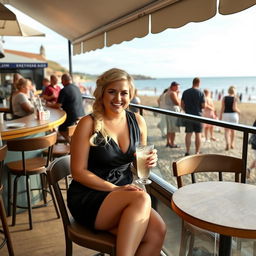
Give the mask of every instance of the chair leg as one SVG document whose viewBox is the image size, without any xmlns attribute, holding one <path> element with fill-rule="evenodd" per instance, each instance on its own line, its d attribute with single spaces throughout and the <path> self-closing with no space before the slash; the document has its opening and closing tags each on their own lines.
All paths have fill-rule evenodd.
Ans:
<svg viewBox="0 0 256 256">
<path fill-rule="evenodd" d="M 72 242 L 68 237 L 65 231 L 66 248 L 66 256 L 72 256 L 73 249 L 73 245 Z"/>
<path fill-rule="evenodd" d="M 180 243 L 180 247 L 179 256 L 186 256 L 186 252 L 187 242 L 189 238 L 190 235 L 191 237 L 191 233 L 186 229 L 184 225 L 184 221 L 182 221 L 181 239 Z"/>
<path fill-rule="evenodd" d="M 193 256 L 193 251 L 195 238 L 194 234 L 191 234 L 189 246 L 188 256 Z"/>
<path fill-rule="evenodd" d="M 236 238 L 237 251 L 236 254 L 237 256 L 241 256 L 242 244 L 242 242 L 240 238 Z"/>
<path fill-rule="evenodd" d="M 30 182 L 30 178 L 27 174 L 26 177 L 26 184 L 27 200 L 28 211 L 29 221 L 29 226 L 31 231 L 33 228 L 32 217 L 32 213 L 31 198 L 31 191 Z"/>
<path fill-rule="evenodd" d="M 7 224 L 5 211 L 2 198 L 2 195 L 0 195 L 0 219 L 1 217 L 2 226 L 6 240 L 8 250 L 9 254 L 9 256 L 14 256 L 13 246 L 12 243 L 9 231 L 8 224 Z"/>
<path fill-rule="evenodd" d="M 12 188 L 12 184 L 11 180 L 12 178 L 10 172 L 8 172 L 8 196 L 7 211 L 7 216 L 11 216 L 11 204 Z"/>
<path fill-rule="evenodd" d="M 40 174 L 41 186 L 42 191 L 43 199 L 45 206 L 47 203 L 47 198 L 46 185 L 47 187 L 45 177 L 43 174 Z"/>
<path fill-rule="evenodd" d="M 256 241 L 254 241 L 253 244 L 253 256 L 256 256 Z"/>
<path fill-rule="evenodd" d="M 20 177 L 21 176 L 16 176 L 14 180 L 13 196 L 13 200 L 12 204 L 13 202 L 12 209 L 12 226 L 15 226 L 16 222 L 16 215 L 17 205 L 17 201 L 18 185 L 18 181 Z"/>
<path fill-rule="evenodd" d="M 56 201 L 56 198 L 55 198 L 53 190 L 51 185 L 48 183 L 49 184 L 49 188 L 52 199 L 55 209 L 57 217 L 58 218 L 60 218 L 60 215 Z M 44 174 L 46 178 L 46 182 L 47 180 L 47 175 L 45 172 Z"/>
</svg>

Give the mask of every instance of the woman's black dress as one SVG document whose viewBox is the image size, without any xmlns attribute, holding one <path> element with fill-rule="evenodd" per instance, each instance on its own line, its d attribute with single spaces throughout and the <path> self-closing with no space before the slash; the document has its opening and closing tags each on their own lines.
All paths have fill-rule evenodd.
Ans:
<svg viewBox="0 0 256 256">
<path fill-rule="evenodd" d="M 126 153 L 123 153 L 115 141 L 112 138 L 108 143 L 102 142 L 97 146 L 91 146 L 90 148 L 88 164 L 88 169 L 95 174 L 103 179 L 120 186 L 132 183 L 132 173 L 130 167 L 131 163 L 134 159 L 135 148 L 140 140 L 140 130 L 134 113 L 126 111 L 126 116 L 128 124 L 130 136 L 130 144 Z M 85 186 L 74 180 L 72 180 L 67 195 L 67 201 L 70 212 L 76 221 L 93 229 L 94 227 L 96 216 L 103 201 L 110 192 L 106 191 L 98 191 Z M 98 133 L 97 141 L 101 141 L 102 135 Z"/>
</svg>

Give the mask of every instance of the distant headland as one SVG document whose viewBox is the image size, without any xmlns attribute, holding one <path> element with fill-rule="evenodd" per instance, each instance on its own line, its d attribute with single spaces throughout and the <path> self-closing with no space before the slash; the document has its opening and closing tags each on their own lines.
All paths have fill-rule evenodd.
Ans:
<svg viewBox="0 0 256 256">
<path fill-rule="evenodd" d="M 81 80 L 95 80 L 97 79 L 99 75 L 90 74 L 77 72 L 73 72 L 73 75 L 79 76 Z M 151 78 L 153 77 L 137 74 L 131 74 L 134 80 L 153 80 L 156 78 Z"/>
</svg>

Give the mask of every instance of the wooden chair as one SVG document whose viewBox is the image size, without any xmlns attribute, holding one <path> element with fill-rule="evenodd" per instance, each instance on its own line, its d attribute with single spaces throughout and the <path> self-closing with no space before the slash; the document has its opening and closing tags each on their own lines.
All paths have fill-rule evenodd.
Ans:
<svg viewBox="0 0 256 256">
<path fill-rule="evenodd" d="M 61 138 L 58 142 L 59 135 L 58 134 L 57 141 L 53 147 L 52 154 L 52 159 L 53 159 L 70 154 L 70 144 L 71 138 L 76 128 L 77 124 L 75 124 L 70 126 L 67 129 L 67 136 L 69 137 L 69 141 L 68 141 L 63 137 L 62 136 L 63 140 Z M 65 188 L 61 188 L 67 191 L 68 187 L 69 181 L 71 178 L 71 176 L 69 176 L 65 178 Z M 43 155 L 47 155 L 47 150 L 45 150 Z"/>
<path fill-rule="evenodd" d="M 0 217 L 2 225 L 2 229 L 4 230 L 0 230 L 0 232 L 4 234 L 4 239 L 2 243 L 0 243 L 0 250 L 5 244 L 6 243 L 7 245 L 9 256 L 14 256 L 14 252 L 10 234 L 7 222 L 6 214 L 2 197 L 3 185 L 1 185 L 1 179 L 3 171 L 4 164 L 4 160 L 6 155 L 7 150 L 7 146 L 5 145 L 1 147 L 0 148 Z"/>
<path fill-rule="evenodd" d="M 115 236 L 107 232 L 101 231 L 97 231 L 95 232 L 81 225 L 74 220 L 68 213 L 67 207 L 62 194 L 59 184 L 59 182 L 70 174 L 70 156 L 68 155 L 56 159 L 51 163 L 47 170 L 47 174 L 50 186 L 53 186 L 54 192 L 57 199 L 58 205 L 61 213 L 65 236 L 66 244 L 66 256 L 72 256 L 72 244 L 73 242 L 81 246 L 94 250 L 98 251 L 104 254 L 105 253 L 115 256 L 115 247 L 116 241 Z"/>
<path fill-rule="evenodd" d="M 173 173 L 177 180 L 178 188 L 183 187 L 183 182 L 186 178 L 187 183 L 193 183 L 197 182 L 197 177 L 195 176 L 199 173 L 215 173 L 219 181 L 223 181 L 223 173 L 232 173 L 234 177 L 235 182 L 241 182 L 241 175 L 244 170 L 243 165 L 242 159 L 234 157 L 224 155 L 212 154 L 199 154 L 185 157 L 173 162 Z M 194 239 L 195 235 L 204 236 L 207 240 L 215 238 L 216 234 L 199 228 L 192 225 L 183 221 L 182 226 L 181 242 L 179 256 L 183 256 L 186 255 L 186 249 L 187 243 L 190 238 L 189 250 L 187 255 L 192 255 L 193 248 L 194 244 Z M 238 243 L 238 248 L 239 246 L 240 240 Z"/>
<path fill-rule="evenodd" d="M 46 189 L 47 185 L 46 169 L 50 162 L 52 150 L 52 148 L 56 141 L 57 134 L 58 133 L 54 132 L 44 136 L 32 138 L 9 140 L 7 142 L 7 146 L 9 151 L 17 151 L 21 152 L 22 160 L 7 163 L 8 171 L 9 169 L 8 175 L 9 185 L 8 183 L 9 207 L 10 210 L 11 202 L 10 200 L 11 196 L 11 175 L 15 176 L 14 182 L 12 208 L 13 209 L 12 216 L 12 225 L 15 225 L 16 221 L 16 208 L 28 209 L 29 223 L 30 230 L 33 228 L 32 219 L 32 208 L 38 208 L 47 205 L 47 191 L 51 194 L 52 198 L 58 218 L 60 217 L 54 197 L 53 198 L 52 188 L 49 186 L 50 191 Z M 18 181 L 21 176 L 25 176 L 26 180 L 26 186 L 25 190 L 27 197 L 27 206 L 21 206 L 17 205 L 18 185 Z M 44 204 L 32 206 L 31 201 L 31 190 L 38 190 L 42 191 L 43 198 Z M 25 158 L 25 152 L 37 150 L 42 150 L 46 148 L 48 149 L 47 159 L 41 156 L 30 158 Z M 37 188 L 31 189 L 30 184 L 30 175 L 40 175 L 41 182 L 42 188 Z"/>
<path fill-rule="evenodd" d="M 57 141 L 53 147 L 52 154 L 52 158 L 54 159 L 58 157 L 65 156 L 63 155 L 68 155 L 70 152 L 70 140 L 69 141 L 64 140 L 63 142 Z M 72 136 L 74 132 L 77 125 L 76 123 L 75 125 L 69 126 L 67 129 L 67 136 L 71 139 Z"/>
</svg>

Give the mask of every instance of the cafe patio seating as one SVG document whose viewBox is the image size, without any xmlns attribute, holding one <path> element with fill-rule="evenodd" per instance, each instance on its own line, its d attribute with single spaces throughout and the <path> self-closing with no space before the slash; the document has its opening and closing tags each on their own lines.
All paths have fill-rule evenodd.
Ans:
<svg viewBox="0 0 256 256">
<path fill-rule="evenodd" d="M 7 146 L 5 145 L 0 148 L 0 217 L 2 225 L 2 229 L 4 230 L 0 230 L 0 233 L 3 233 L 4 237 L 2 242 L 0 242 L 0 250 L 5 244 L 6 243 L 7 245 L 9 256 L 14 256 L 14 254 L 13 247 L 9 230 L 7 221 L 6 214 L 3 201 L 2 194 L 3 190 L 3 186 L 1 183 L 1 179 L 3 171 L 4 161 L 6 154 L 7 150 Z"/>
<path fill-rule="evenodd" d="M 103 231 L 97 231 L 95 232 L 83 226 L 78 223 L 69 215 L 68 210 L 61 191 L 59 183 L 66 177 L 70 174 L 70 156 L 68 155 L 56 159 L 51 163 L 47 170 L 47 174 L 49 183 L 53 188 L 58 204 L 61 213 L 64 230 L 66 245 L 66 256 L 72 256 L 72 242 L 89 249 L 95 250 L 102 253 L 98 255 L 104 255 L 104 253 L 114 256 L 115 255 L 115 247 L 116 241 L 115 236 L 107 232 Z"/>
<path fill-rule="evenodd" d="M 68 127 L 67 128 L 67 135 L 69 139 L 69 141 L 68 141 L 63 137 L 62 136 L 63 140 L 61 138 L 58 142 L 59 135 L 58 134 L 57 141 L 53 147 L 52 152 L 52 159 L 53 159 L 70 154 L 70 144 L 71 138 L 76 128 L 77 124 L 75 124 Z M 62 188 L 67 190 L 68 188 L 69 179 L 71 179 L 71 176 L 65 178 L 65 188 Z M 47 155 L 47 150 L 45 150 L 43 155 Z"/>
<path fill-rule="evenodd" d="M 32 209 L 41 207 L 47 205 L 47 195 L 48 191 L 51 194 L 53 202 L 56 212 L 58 218 L 60 217 L 55 200 L 53 196 L 52 188 L 49 185 L 49 191 L 47 187 L 46 169 L 50 162 L 51 156 L 52 148 L 56 141 L 57 135 L 58 133 L 54 132 L 47 135 L 39 137 L 21 139 L 9 140 L 7 142 L 8 151 L 15 151 L 21 153 L 22 159 L 17 161 L 9 162 L 5 165 L 8 167 L 8 184 L 9 212 L 11 207 L 11 175 L 15 175 L 14 183 L 12 205 L 12 225 L 14 226 L 16 223 L 16 208 L 28 209 L 29 223 L 30 230 L 33 228 L 32 219 Z M 25 189 L 27 201 L 27 206 L 22 206 L 17 204 L 18 188 L 18 182 L 21 176 L 25 176 Z M 44 203 L 39 205 L 32 206 L 31 199 L 31 192 L 35 190 L 43 191 L 42 192 Z M 25 152 L 40 150 L 46 149 L 44 148 L 48 148 L 48 153 L 46 158 L 39 156 L 30 158 L 26 158 Z M 30 175 L 40 175 L 41 184 L 41 188 L 31 188 L 30 183 Z"/>
<path fill-rule="evenodd" d="M 210 178 L 213 178 L 214 172 L 219 181 L 223 181 L 223 173 L 231 173 L 234 177 L 235 182 L 241 182 L 241 175 L 243 171 L 243 161 L 242 159 L 225 155 L 211 154 L 198 154 L 185 157 L 173 162 L 173 175 L 177 178 L 177 182 L 178 188 L 181 188 L 184 184 L 185 179 L 187 183 L 194 183 L 201 178 L 196 176 L 200 176 L 200 173 L 204 173 L 213 174 Z M 187 255 L 191 256 L 193 249 L 195 236 L 197 235 L 203 239 L 210 240 L 217 238 L 217 243 L 218 241 L 217 234 L 199 228 L 195 226 L 183 221 L 182 224 L 181 240 L 179 256 L 183 256 Z M 241 239 L 238 239 L 237 244 L 237 248 L 241 250 Z M 186 254 L 187 243 L 190 237 L 190 240 L 188 254 Z"/>
<path fill-rule="evenodd" d="M 61 156 L 68 155 L 70 152 L 70 141 L 65 140 L 61 142 L 61 139 L 59 142 L 57 139 L 57 141 L 53 147 L 52 153 L 52 157 L 53 159 Z M 69 126 L 67 129 L 67 135 L 70 140 L 74 132 L 77 125 L 76 123 L 75 125 Z M 44 153 L 46 153 L 45 151 Z"/>
</svg>

